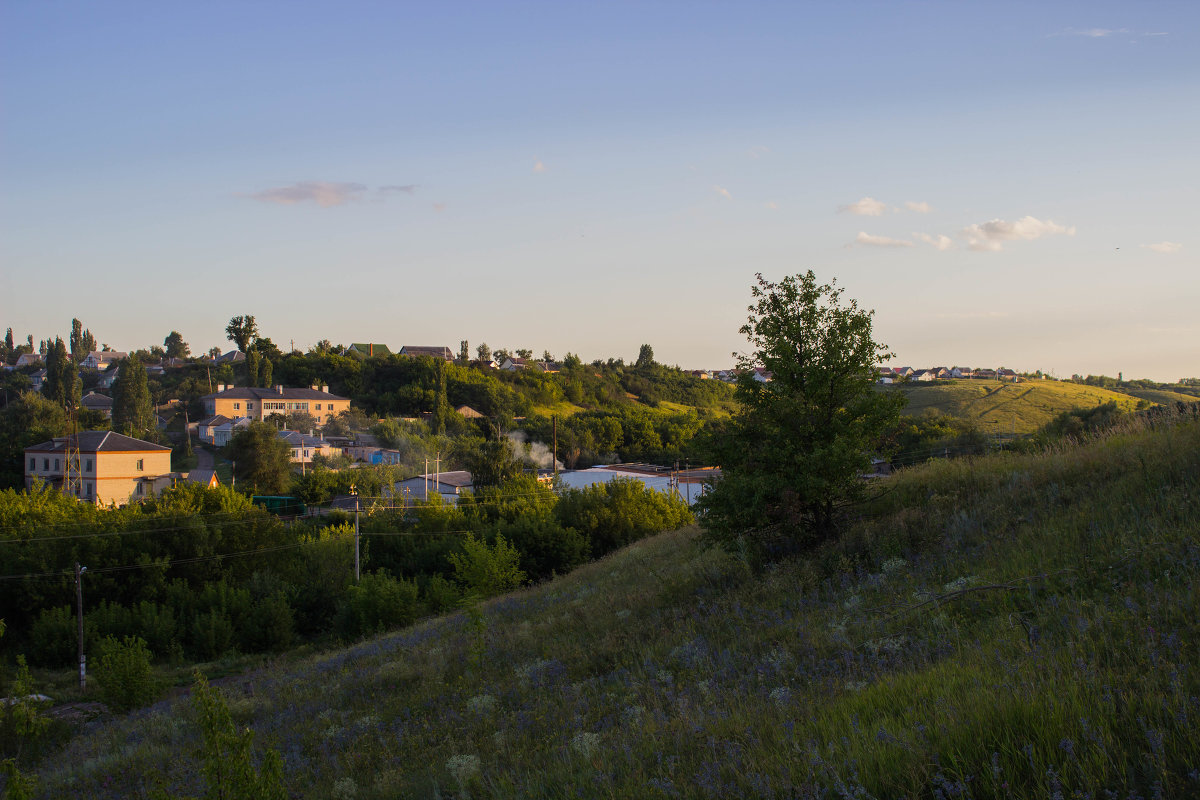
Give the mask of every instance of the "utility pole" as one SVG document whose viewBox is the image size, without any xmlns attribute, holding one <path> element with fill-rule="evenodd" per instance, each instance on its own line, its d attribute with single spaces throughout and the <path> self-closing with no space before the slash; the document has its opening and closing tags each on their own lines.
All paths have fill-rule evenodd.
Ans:
<svg viewBox="0 0 1200 800">
<path fill-rule="evenodd" d="M 427 456 L 425 459 L 424 484 L 424 499 L 426 503 L 428 500 L 428 494 L 429 472 L 428 468 L 429 464 L 429 460 Z"/>
<path fill-rule="evenodd" d="M 355 559 L 354 563 L 355 569 L 355 580 L 357 584 L 360 580 L 360 555 L 359 504 L 359 498 L 356 485 L 352 483 L 350 489 L 350 495 L 354 498 L 355 506 Z"/>
<path fill-rule="evenodd" d="M 81 690 L 86 689 L 86 655 L 84 651 L 84 634 L 82 588 L 82 573 L 87 570 L 77 562 L 75 566 L 75 574 L 77 601 L 78 633 L 78 653 L 79 685 Z"/>
<path fill-rule="evenodd" d="M 553 469 L 555 478 L 558 477 L 557 444 L 557 414 L 552 415 L 553 429 L 553 448 L 552 453 Z"/>
</svg>

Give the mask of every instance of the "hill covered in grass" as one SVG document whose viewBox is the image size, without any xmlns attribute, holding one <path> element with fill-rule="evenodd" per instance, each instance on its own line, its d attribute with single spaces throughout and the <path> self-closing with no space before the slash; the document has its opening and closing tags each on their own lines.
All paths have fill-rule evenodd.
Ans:
<svg viewBox="0 0 1200 800">
<path fill-rule="evenodd" d="M 225 684 L 234 721 L 255 731 L 255 747 L 278 750 L 292 796 L 352 798 L 431 797 L 1179 797 L 1200 794 L 1200 594 L 1195 589 L 1200 572 L 1200 424 L 1194 421 L 1133 430 L 1039 455 L 1005 453 L 902 470 L 880 486 L 887 490 L 840 542 L 757 575 L 728 554 L 701 548 L 694 528 L 650 538 L 554 581 L 332 653 L 277 664 Z M 159 786 L 174 795 L 203 793 L 196 714 L 184 698 L 93 724 L 41 768 L 42 796 L 138 797 Z"/>
<path fill-rule="evenodd" d="M 916 416 L 932 413 L 939 413 L 974 421 L 985 434 L 997 433 L 1004 435 L 1033 433 L 1062 412 L 1113 402 L 1124 412 L 1137 409 L 1138 399 L 1127 394 L 1082 384 L 1046 380 L 1011 383 L 992 380 L 955 380 L 926 383 L 911 382 L 888 388 L 887 391 L 903 391 L 909 401 L 904 414 Z"/>
</svg>

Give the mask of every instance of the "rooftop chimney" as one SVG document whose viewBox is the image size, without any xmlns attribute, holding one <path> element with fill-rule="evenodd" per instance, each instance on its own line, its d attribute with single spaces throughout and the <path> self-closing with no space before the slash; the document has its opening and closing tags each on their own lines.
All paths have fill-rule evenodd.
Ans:
<svg viewBox="0 0 1200 800">
<path fill-rule="evenodd" d="M 281 395 L 284 393 L 284 388 L 282 384 L 277 384 L 274 388 L 277 393 Z"/>
</svg>

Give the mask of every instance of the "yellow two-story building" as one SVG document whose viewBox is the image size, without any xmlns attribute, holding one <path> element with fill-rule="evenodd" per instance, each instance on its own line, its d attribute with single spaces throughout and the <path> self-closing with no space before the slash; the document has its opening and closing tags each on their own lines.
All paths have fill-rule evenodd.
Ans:
<svg viewBox="0 0 1200 800">
<path fill-rule="evenodd" d="M 218 392 L 201 397 L 206 413 L 209 417 L 220 415 L 233 419 L 239 417 L 248 417 L 253 420 L 262 420 L 274 413 L 289 416 L 298 412 L 306 413 L 314 417 L 319 425 L 323 425 L 340 413 L 349 409 L 351 401 L 347 398 L 335 396 L 316 384 L 310 388 L 290 388 L 279 385 L 270 388 L 218 386 Z"/>
<path fill-rule="evenodd" d="M 172 478 L 170 448 L 108 431 L 87 431 L 68 437 L 58 437 L 25 449 L 25 484 L 27 489 L 41 481 L 82 500 L 103 505 L 122 505 L 142 499 L 169 485 Z"/>
</svg>

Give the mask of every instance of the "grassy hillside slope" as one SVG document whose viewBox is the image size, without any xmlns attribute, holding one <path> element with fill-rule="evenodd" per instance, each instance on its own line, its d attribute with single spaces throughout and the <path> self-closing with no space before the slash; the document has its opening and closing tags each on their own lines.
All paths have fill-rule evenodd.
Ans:
<svg viewBox="0 0 1200 800">
<path fill-rule="evenodd" d="M 1097 387 L 1058 381 L 1032 381 L 1014 384 L 990 380 L 957 380 L 929 383 L 907 383 L 887 391 L 903 391 L 910 401 L 904 413 L 911 415 L 921 415 L 931 410 L 976 421 L 985 433 L 1015 434 L 1032 433 L 1062 412 L 1077 408 L 1093 407 L 1101 403 L 1114 402 L 1124 411 L 1136 409 L 1137 399 L 1128 395 Z"/>
<path fill-rule="evenodd" d="M 1029 797 L 1182 796 L 1200 793 L 1200 594 L 1195 589 L 1200 572 L 1200 424 L 1128 432 L 1042 456 L 1008 454 L 938 463 L 897 473 L 884 496 L 840 544 L 754 576 L 732 557 L 699 548 L 694 529 L 654 537 L 546 585 L 488 602 L 479 615 L 455 614 L 337 652 L 248 675 L 226 686 L 235 720 L 254 729 L 256 746 L 279 749 L 290 791 L 302 797 Z M 160 781 L 174 793 L 200 794 L 195 716 L 183 699 L 89 728 L 42 770 L 43 796 L 133 797 Z"/>
<path fill-rule="evenodd" d="M 1130 388 L 1120 387 L 1119 392 L 1141 399 L 1145 399 L 1153 403 L 1163 405 L 1180 402 L 1200 402 L 1200 397 L 1173 391 L 1158 389 Z"/>
</svg>

